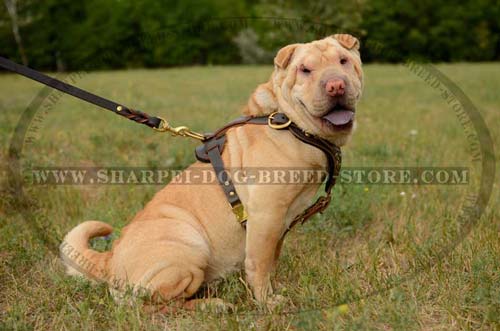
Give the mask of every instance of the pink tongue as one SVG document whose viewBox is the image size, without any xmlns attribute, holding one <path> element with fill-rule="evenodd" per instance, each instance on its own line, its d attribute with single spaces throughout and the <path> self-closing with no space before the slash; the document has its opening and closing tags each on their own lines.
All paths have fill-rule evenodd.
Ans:
<svg viewBox="0 0 500 331">
<path fill-rule="evenodd" d="M 349 123 L 354 117 L 354 112 L 347 110 L 335 110 L 322 117 L 324 119 L 335 125 L 343 125 Z"/>
</svg>

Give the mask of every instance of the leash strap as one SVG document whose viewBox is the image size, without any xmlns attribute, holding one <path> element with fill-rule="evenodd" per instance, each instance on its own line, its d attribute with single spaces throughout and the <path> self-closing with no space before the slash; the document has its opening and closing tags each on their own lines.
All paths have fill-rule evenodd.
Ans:
<svg viewBox="0 0 500 331">
<path fill-rule="evenodd" d="M 0 56 L 0 67 L 10 71 L 24 76 L 30 79 L 70 95 L 97 106 L 111 111 L 117 114 L 125 117 L 131 120 L 161 131 L 165 128 L 165 122 L 162 118 L 151 116 L 138 110 L 134 110 L 123 105 L 114 102 L 91 93 L 57 79 L 50 77 L 42 73 L 25 66 L 19 64 Z"/>
</svg>

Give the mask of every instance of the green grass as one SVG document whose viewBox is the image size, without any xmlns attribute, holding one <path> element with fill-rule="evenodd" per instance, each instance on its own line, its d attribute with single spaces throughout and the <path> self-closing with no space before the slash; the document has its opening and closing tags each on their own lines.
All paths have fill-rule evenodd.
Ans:
<svg viewBox="0 0 500 331">
<path fill-rule="evenodd" d="M 338 185 L 335 189 L 334 201 L 326 213 L 295 229 L 287 237 L 274 282 L 277 291 L 288 298 L 288 304 L 271 313 L 257 308 L 236 274 L 210 285 L 200 295 L 221 297 L 237 306 L 237 314 L 221 315 L 211 312 L 180 312 L 170 315 L 147 315 L 137 306 L 120 306 L 114 303 L 104 285 L 93 286 L 84 281 L 65 276 L 57 257 L 34 231 L 35 224 L 45 233 L 49 243 L 56 244 L 70 228 L 87 219 L 98 219 L 112 224 L 118 232 L 161 186 L 24 186 L 28 202 L 15 199 L 5 171 L 0 196 L 0 329 L 149 330 L 178 329 L 309 329 L 454 330 L 471 329 L 498 330 L 500 326 L 500 201 L 498 181 L 494 179 L 494 191 L 487 210 L 468 235 L 445 257 L 437 253 L 452 242 L 463 225 L 456 219 L 467 193 L 477 190 L 478 167 L 471 160 L 466 137 L 458 119 L 437 92 L 403 66 L 385 65 L 367 65 L 364 97 L 358 109 L 358 129 L 351 144 L 344 149 L 344 166 L 466 166 L 472 169 L 472 184 L 459 186 Z M 22 166 L 186 166 L 192 162 L 195 143 L 155 132 L 64 95 L 44 116 L 34 142 L 25 145 L 21 159 Z M 163 115 L 175 124 L 187 124 L 198 131 L 209 131 L 236 117 L 254 87 L 268 78 L 271 67 L 193 67 L 184 69 L 100 72 L 83 75 L 77 85 L 101 95 L 156 115 Z M 437 67 L 457 83 L 472 100 L 489 126 L 496 147 L 500 141 L 500 64 L 452 64 Z M 0 75 L 0 170 L 8 167 L 7 148 L 21 114 L 40 90 L 40 85 L 14 75 Z M 95 246 L 107 246 L 96 239 Z"/>
</svg>

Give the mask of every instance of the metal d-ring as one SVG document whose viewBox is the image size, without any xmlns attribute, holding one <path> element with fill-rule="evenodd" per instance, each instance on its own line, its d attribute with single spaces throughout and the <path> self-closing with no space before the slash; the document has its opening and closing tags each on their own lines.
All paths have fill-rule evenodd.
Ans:
<svg viewBox="0 0 500 331">
<path fill-rule="evenodd" d="M 286 128 L 292 123 L 291 119 L 288 119 L 288 121 L 282 124 L 273 124 L 272 121 L 274 118 L 274 116 L 279 112 L 272 112 L 268 117 L 268 124 L 271 128 L 276 129 L 282 129 Z"/>
</svg>

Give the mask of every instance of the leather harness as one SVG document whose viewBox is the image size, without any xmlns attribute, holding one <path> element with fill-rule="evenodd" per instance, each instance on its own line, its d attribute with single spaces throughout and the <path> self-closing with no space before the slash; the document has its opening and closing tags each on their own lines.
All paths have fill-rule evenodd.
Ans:
<svg viewBox="0 0 500 331">
<path fill-rule="evenodd" d="M 255 117 L 249 116 L 245 117 L 241 117 L 229 123 L 212 134 L 205 135 L 204 144 L 197 147 L 195 151 L 196 157 L 199 161 L 212 164 L 217 179 L 239 223 L 245 228 L 248 216 L 231 179 L 225 170 L 222 155 L 226 140 L 226 132 L 230 129 L 238 126 L 247 125 L 267 125 L 273 129 L 282 130 L 289 130 L 296 138 L 305 143 L 313 146 L 323 151 L 327 159 L 327 169 L 328 175 L 325 186 L 325 191 L 326 195 L 318 198 L 316 202 L 294 218 L 287 231 L 298 223 L 303 223 L 317 213 L 322 213 L 327 207 L 331 200 L 331 191 L 340 172 L 341 164 L 341 149 L 337 146 L 323 139 L 308 133 L 301 129 L 294 123 L 283 113 L 276 112 L 267 116 Z"/>
</svg>

